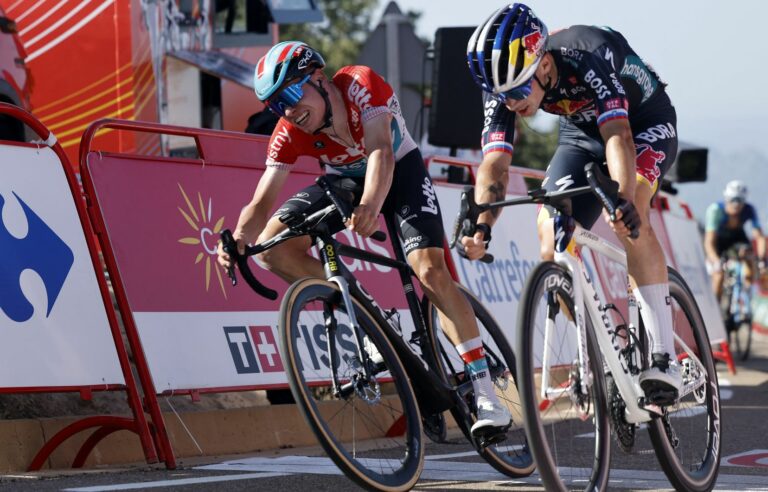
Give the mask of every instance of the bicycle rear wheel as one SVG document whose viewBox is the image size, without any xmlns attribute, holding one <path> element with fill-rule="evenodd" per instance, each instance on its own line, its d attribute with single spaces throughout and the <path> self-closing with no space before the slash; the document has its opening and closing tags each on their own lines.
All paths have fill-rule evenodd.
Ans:
<svg viewBox="0 0 768 492">
<path fill-rule="evenodd" d="M 719 470 L 721 443 L 721 429 L 719 388 L 710 344 L 704 323 L 694 298 L 681 276 L 675 270 L 669 269 L 669 285 L 675 334 L 683 341 L 677 340 L 675 346 L 677 358 L 683 368 L 683 385 L 678 402 L 673 406 L 667 408 L 665 416 L 654 418 L 649 424 L 649 431 L 659 462 L 668 478 L 677 490 L 694 491 L 708 491 L 713 489 Z"/>
<path fill-rule="evenodd" d="M 528 438 L 545 490 L 606 490 L 608 483 L 610 460 L 610 429 L 607 411 L 603 364 L 588 313 L 583 313 L 586 317 L 586 340 L 580 344 L 574 318 L 573 284 L 570 276 L 562 266 L 552 262 L 542 262 L 530 273 L 520 302 L 516 350 L 518 361 L 518 383 Z M 578 362 L 580 346 L 585 347 L 589 362 L 586 375 Z"/>
<path fill-rule="evenodd" d="M 425 310 L 429 324 L 428 331 L 436 359 L 440 363 L 438 369 L 452 386 L 462 386 L 465 382 L 467 391 L 462 400 L 467 404 L 454 406 L 451 410 L 455 420 L 469 441 L 473 443 L 481 457 L 497 470 L 511 477 L 527 477 L 535 470 L 535 463 L 528 447 L 524 429 L 516 380 L 516 369 L 514 353 L 503 332 L 493 317 L 473 294 L 461 285 L 456 285 L 469 301 L 474 312 L 487 357 L 495 391 L 500 401 L 506 405 L 512 415 L 513 425 L 507 432 L 506 440 L 480 449 L 479 443 L 470 435 L 470 428 L 476 419 L 476 412 L 471 381 L 466 379 L 463 362 L 454 346 L 445 335 L 440 325 L 436 307 L 427 300 Z"/>
<path fill-rule="evenodd" d="M 411 489 L 418 480 L 423 466 L 424 453 L 420 412 L 407 374 L 394 349 L 381 330 L 376 319 L 357 298 L 353 300 L 361 337 L 366 336 L 370 342 L 363 344 L 370 357 L 371 378 L 365 375 L 347 312 L 349 307 L 344 304 L 338 285 L 324 280 L 307 278 L 294 283 L 286 293 L 281 306 L 280 325 L 280 346 L 289 383 L 300 410 L 328 455 L 347 476 L 361 486 L 374 490 L 398 491 Z M 339 386 L 332 384 L 335 377 Z"/>
</svg>

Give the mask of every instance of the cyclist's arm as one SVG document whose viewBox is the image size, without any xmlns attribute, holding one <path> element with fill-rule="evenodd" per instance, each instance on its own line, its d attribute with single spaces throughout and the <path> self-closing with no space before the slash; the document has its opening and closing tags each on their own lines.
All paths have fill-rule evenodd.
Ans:
<svg viewBox="0 0 768 492">
<path fill-rule="evenodd" d="M 714 203 L 709 206 L 706 212 L 705 219 L 705 226 L 704 247 L 706 256 L 708 261 L 714 264 L 719 261 L 719 257 L 716 246 L 717 238 L 717 228 L 722 219 L 723 212 L 717 203 Z"/>
<path fill-rule="evenodd" d="M 717 235 L 716 231 L 709 230 L 705 232 L 704 241 L 704 247 L 706 256 L 708 260 L 713 264 L 719 262 L 719 255 L 717 254 L 716 245 Z"/>
<path fill-rule="evenodd" d="M 497 201 L 505 200 L 509 177 L 509 168 L 512 162 L 512 154 L 505 152 L 490 152 L 485 155 L 478 169 L 475 186 L 475 199 L 476 203 L 487 203 Z M 492 226 L 496 221 L 502 210 L 503 209 L 499 208 L 494 210 L 485 212 L 478 218 L 478 223 L 485 223 Z"/>
<path fill-rule="evenodd" d="M 388 113 L 383 113 L 363 122 L 365 145 L 368 159 L 363 192 L 360 204 L 353 213 L 351 228 L 360 234 L 367 237 L 378 229 L 378 215 L 389 192 L 392 182 L 395 164 L 391 130 L 392 115 Z"/>
<path fill-rule="evenodd" d="M 285 166 L 268 166 L 261 178 L 251 200 L 241 211 L 236 229 L 233 234 L 235 239 L 247 244 L 255 241 L 265 226 L 268 218 L 268 213 L 273 207 L 290 173 Z"/>
<path fill-rule="evenodd" d="M 766 248 L 766 237 L 762 233 L 761 229 L 753 229 L 753 234 L 756 245 L 756 251 L 757 257 L 761 262 L 765 262 Z"/>
<path fill-rule="evenodd" d="M 626 200 L 631 202 L 634 200 L 636 183 L 636 155 L 632 131 L 628 119 L 624 118 L 608 121 L 600 126 L 600 133 L 605 143 L 605 150 L 606 160 L 611 178 L 619 183 L 619 195 Z"/>
</svg>

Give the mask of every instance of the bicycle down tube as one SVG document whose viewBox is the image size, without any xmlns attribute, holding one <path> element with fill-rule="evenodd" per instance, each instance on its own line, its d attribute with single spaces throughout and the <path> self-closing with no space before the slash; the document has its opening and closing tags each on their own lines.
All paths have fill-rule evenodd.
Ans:
<svg viewBox="0 0 768 492">
<path fill-rule="evenodd" d="M 604 361 L 614 376 L 614 380 L 626 404 L 626 418 L 628 423 L 638 423 L 650 421 L 652 415 L 648 412 L 656 410 L 650 405 L 644 407 L 639 404 L 644 393 L 629 375 L 629 368 L 625 366 L 619 353 L 621 349 L 613 340 L 611 335 L 616 329 L 612 320 L 606 313 L 592 280 L 583 267 L 581 261 L 566 251 L 555 251 L 555 261 L 567 268 L 574 280 L 573 284 L 577 326 L 579 367 L 581 381 L 587 381 L 588 359 L 586 348 L 586 321 L 580 311 L 584 305 L 593 323 L 593 327 Z M 612 260 L 626 268 L 626 255 L 623 249 L 592 233 L 576 225 L 573 234 L 574 242 Z M 567 389 L 549 389 L 548 384 L 548 372 L 542 367 L 542 398 L 567 391 Z M 639 310 L 636 302 L 629 302 L 630 329 L 639 327 Z M 675 340 L 682 346 L 697 365 L 701 366 L 701 362 L 679 336 L 675 333 Z M 702 384 L 699 380 L 693 381 L 680 391 L 680 398 Z M 545 333 L 545 338 L 552 329 L 551 322 L 548 318 Z M 586 393 L 586 388 L 582 387 L 581 391 Z"/>
</svg>

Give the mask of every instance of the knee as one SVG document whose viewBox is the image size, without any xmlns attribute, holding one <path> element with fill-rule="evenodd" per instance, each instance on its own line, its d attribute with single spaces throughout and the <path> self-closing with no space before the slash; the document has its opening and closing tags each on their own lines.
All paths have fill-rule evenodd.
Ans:
<svg viewBox="0 0 768 492">
<path fill-rule="evenodd" d="M 280 265 L 284 265 L 286 261 L 290 261 L 291 253 L 288 249 L 284 247 L 286 245 L 279 245 L 256 255 L 256 258 L 260 266 L 271 272 L 280 272 Z"/>
<path fill-rule="evenodd" d="M 540 218 L 538 226 L 538 233 L 540 244 L 540 256 L 542 261 L 552 261 L 554 258 L 554 225 L 552 219 L 547 219 L 541 220 Z"/>
<path fill-rule="evenodd" d="M 447 268 L 444 263 L 438 264 L 427 262 L 424 264 L 420 264 L 417 269 L 416 272 L 420 282 L 425 288 L 433 292 L 440 292 L 453 284 L 453 280 Z"/>
</svg>

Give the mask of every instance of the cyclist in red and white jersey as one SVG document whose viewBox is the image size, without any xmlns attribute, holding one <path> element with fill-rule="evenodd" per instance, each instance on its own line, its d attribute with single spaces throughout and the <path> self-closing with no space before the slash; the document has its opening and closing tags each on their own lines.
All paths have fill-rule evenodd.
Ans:
<svg viewBox="0 0 768 492">
<path fill-rule="evenodd" d="M 485 123 L 482 137 L 484 157 L 477 176 L 476 201 L 482 203 L 504 199 L 512 156 L 515 115 L 532 116 L 539 109 L 561 116 L 558 146 L 549 164 L 542 187 L 549 191 L 562 190 L 587 184 L 583 167 L 590 162 L 607 167 L 608 174 L 619 183 L 618 220 L 610 223 L 626 250 L 635 295 L 643 308 L 643 319 L 652 339 L 652 366 L 640 376 L 640 384 L 651 400 L 667 406 L 675 401 L 682 383 L 681 370 L 676 358 L 665 256 L 649 220 L 650 201 L 677 153 L 676 114 L 659 76 L 635 53 L 621 34 L 606 27 L 573 26 L 549 35 L 545 24 L 525 4 L 515 3 L 500 8 L 479 26 L 469 41 L 467 56 L 473 79 L 484 89 Z M 495 217 L 493 213 L 487 212 L 480 217 L 477 234 L 461 239 L 469 258 L 483 256 Z M 601 213 L 601 203 L 593 196 L 583 195 L 572 199 L 573 216 L 584 228 L 590 229 Z M 539 219 L 539 234 L 542 241 L 542 258 L 552 259 L 554 246 L 552 210 L 543 206 Z M 637 232 L 639 237 L 631 239 L 629 234 Z"/>
<path fill-rule="evenodd" d="M 444 231 L 437 198 L 419 150 L 407 130 L 396 94 L 383 78 L 367 66 L 345 66 L 329 79 L 323 71 L 325 62 L 319 53 L 303 42 L 290 41 L 277 44 L 257 63 L 254 81 L 256 96 L 280 117 L 269 144 L 265 171 L 256 187 L 253 199 L 242 209 L 234 235 L 241 252 L 245 244 L 268 239 L 286 228 L 278 218 L 290 211 L 309 214 L 327 206 L 330 202 L 318 185 L 309 186 L 289 198 L 272 216 L 268 215 L 299 156 L 314 156 L 323 165 L 333 186 L 351 192 L 356 197 L 350 222 L 331 224 L 336 232 L 346 227 L 366 238 L 378 230 L 378 213 L 394 214 L 400 226 L 402 243 L 409 262 L 430 299 L 439 309 L 442 326 L 464 360 L 474 385 L 478 415 L 471 432 L 478 436 L 496 433 L 511 422 L 510 412 L 498 400 L 491 381 L 481 339 L 471 306 L 454 284 L 443 256 Z M 259 261 L 268 269 L 290 282 L 306 277 L 324 278 L 321 263 L 306 252 L 311 247 L 309 237 L 296 237 L 259 255 Z M 219 263 L 226 268 L 232 264 L 229 257 L 219 246 Z"/>
</svg>

